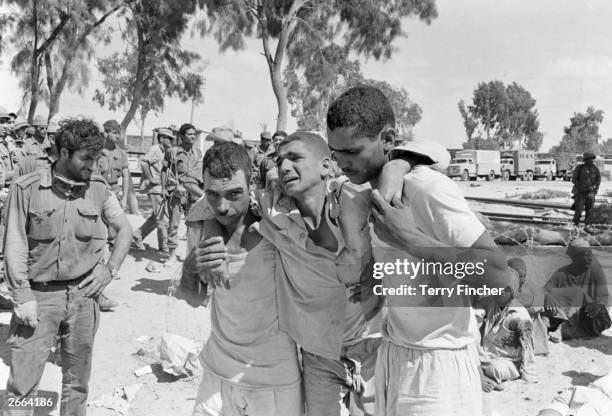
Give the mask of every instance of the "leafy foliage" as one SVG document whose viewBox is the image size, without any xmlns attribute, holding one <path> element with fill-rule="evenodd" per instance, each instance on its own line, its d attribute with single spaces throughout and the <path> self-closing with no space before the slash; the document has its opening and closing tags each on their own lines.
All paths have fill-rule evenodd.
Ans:
<svg viewBox="0 0 612 416">
<path fill-rule="evenodd" d="M 325 116 L 330 103 L 346 89 L 361 84 L 367 84 L 380 89 L 391 101 L 396 117 L 399 134 L 403 139 L 411 139 L 411 128 L 421 119 L 421 108 L 410 100 L 408 94 L 405 89 L 395 87 L 384 81 L 379 81 L 365 78 L 361 72 L 359 61 L 349 59 L 346 50 L 335 44 L 331 44 L 325 47 L 320 54 L 313 55 L 314 59 L 306 64 L 303 69 L 289 65 L 284 74 L 287 88 L 288 100 L 293 109 L 291 113 L 297 120 L 299 129 L 321 131 L 325 130 Z"/>
<path fill-rule="evenodd" d="M 8 34 L 7 38 L 12 46 L 11 70 L 18 76 L 20 87 L 24 93 L 24 106 L 28 106 L 28 118 L 32 118 L 41 99 L 49 104 L 49 119 L 58 111 L 60 97 L 66 87 L 80 93 L 87 87 L 89 76 L 89 62 L 92 57 L 94 49 L 92 39 L 102 40 L 100 27 L 108 17 L 120 9 L 124 0 L 6 0 L 1 2 L 15 12 L 0 20 L 0 27 Z"/>
<path fill-rule="evenodd" d="M 139 111 L 142 123 L 150 111 L 157 112 L 163 109 L 165 98 L 174 96 L 183 101 L 191 99 L 198 101 L 202 99 L 201 91 L 204 84 L 201 67 L 191 72 L 190 67 L 202 63 L 199 54 L 181 48 L 180 39 L 187 27 L 189 16 L 195 12 L 196 2 L 189 0 L 136 0 L 130 3 L 124 15 L 126 26 L 123 36 L 127 48 L 122 52 L 117 52 L 109 57 L 98 59 L 97 67 L 103 78 L 103 89 L 96 89 L 93 99 L 102 106 L 107 106 L 112 110 L 120 109 L 127 112 L 121 124 L 123 132 Z"/>
<path fill-rule="evenodd" d="M 478 146 L 482 145 L 488 148 L 511 148 L 516 146 L 537 151 L 540 147 L 544 136 L 539 130 L 539 115 L 535 107 L 536 101 L 525 88 L 515 83 L 506 86 L 500 81 L 491 81 L 486 83 L 479 83 L 474 92 L 471 105 L 466 106 L 463 100 L 458 103 L 458 107 L 464 122 L 464 126 L 468 140 L 463 146 Z"/>
<path fill-rule="evenodd" d="M 293 73 L 285 71 L 285 83 L 282 78 L 283 59 L 288 56 L 290 61 L 289 66 L 294 72 L 299 68 L 305 71 L 307 66 L 314 71 L 313 60 L 325 64 L 320 73 L 330 82 L 329 70 L 343 62 L 339 53 L 355 53 L 360 56 L 387 59 L 394 53 L 393 41 L 406 34 L 402 29 L 402 19 L 415 17 L 428 24 L 438 16 L 434 0 L 272 0 L 201 0 L 205 8 L 206 19 L 199 23 L 202 33 L 210 33 L 215 37 L 222 51 L 229 49 L 241 50 L 247 37 L 261 38 L 265 57 L 270 73 L 272 85 L 279 109 L 276 129 L 285 129 L 288 107 L 286 86 L 296 82 Z M 307 104 L 304 119 L 314 119 L 309 112 L 313 105 Z M 271 45 L 271 39 L 278 40 L 273 53 Z M 294 97 L 294 102 L 305 101 Z M 347 73 L 340 76 L 351 76 Z"/>
</svg>

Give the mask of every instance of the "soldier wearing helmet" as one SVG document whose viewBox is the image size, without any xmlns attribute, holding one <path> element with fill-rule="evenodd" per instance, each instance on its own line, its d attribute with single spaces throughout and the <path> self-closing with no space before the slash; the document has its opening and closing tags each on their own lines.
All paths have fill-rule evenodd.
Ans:
<svg viewBox="0 0 612 416">
<path fill-rule="evenodd" d="M 583 155 L 583 163 L 574 169 L 572 179 L 574 186 L 574 216 L 573 221 L 576 226 L 581 222 L 582 211 L 585 211 L 585 224 L 589 224 L 589 219 L 590 211 L 594 204 L 595 198 L 601 182 L 601 177 L 599 169 L 594 165 L 595 155 L 592 151 L 585 151 Z"/>
</svg>

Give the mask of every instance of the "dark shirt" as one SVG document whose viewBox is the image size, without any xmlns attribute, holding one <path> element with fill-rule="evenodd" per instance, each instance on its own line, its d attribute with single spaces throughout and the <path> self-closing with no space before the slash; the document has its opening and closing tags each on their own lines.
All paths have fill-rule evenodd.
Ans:
<svg viewBox="0 0 612 416">
<path fill-rule="evenodd" d="M 573 173 L 572 181 L 576 188 L 578 192 L 584 193 L 593 192 L 597 192 L 600 185 L 601 180 L 601 176 L 599 170 L 596 165 L 590 165 L 582 164 L 577 166 Z"/>
</svg>

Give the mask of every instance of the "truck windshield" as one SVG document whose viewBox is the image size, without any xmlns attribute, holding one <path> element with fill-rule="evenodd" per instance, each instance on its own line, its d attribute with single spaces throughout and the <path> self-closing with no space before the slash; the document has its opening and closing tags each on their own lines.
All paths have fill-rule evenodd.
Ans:
<svg viewBox="0 0 612 416">
<path fill-rule="evenodd" d="M 535 164 L 538 165 L 547 165 L 552 164 L 552 161 L 545 160 L 543 161 L 536 161 Z"/>
<path fill-rule="evenodd" d="M 463 164 L 468 163 L 468 160 L 466 159 L 454 159 L 454 160 L 450 162 L 456 164 Z"/>
</svg>

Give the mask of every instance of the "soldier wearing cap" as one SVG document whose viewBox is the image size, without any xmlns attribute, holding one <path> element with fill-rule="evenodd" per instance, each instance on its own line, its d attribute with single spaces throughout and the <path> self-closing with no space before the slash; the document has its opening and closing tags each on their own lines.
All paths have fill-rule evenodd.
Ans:
<svg viewBox="0 0 612 416">
<path fill-rule="evenodd" d="M 253 161 L 254 167 L 254 177 L 252 177 L 252 181 L 257 187 L 261 188 L 263 187 L 263 183 L 262 179 L 259 175 L 259 170 L 262 163 L 268 155 L 272 153 L 274 149 L 272 145 L 272 133 L 265 131 L 260 134 L 260 141 L 259 145 L 256 150 Z"/>
<path fill-rule="evenodd" d="M 164 167 L 162 171 L 162 191 L 166 201 L 169 220 L 168 239 L 169 256 L 166 265 L 172 265 L 177 262 L 176 251 L 178 243 L 178 229 L 182 213 L 188 213 L 192 203 L 203 195 L 202 160 L 202 152 L 194 146 L 196 138 L 196 130 L 193 125 L 186 123 L 179 128 L 179 142 L 177 146 L 172 147 L 166 151 L 164 159 Z"/>
<path fill-rule="evenodd" d="M 25 155 L 43 156 L 49 153 L 51 148 L 51 144 L 47 137 L 47 121 L 41 116 L 35 116 L 31 124 L 34 129 L 34 137 L 27 137 L 27 133 L 24 143 L 23 151 Z"/>
<path fill-rule="evenodd" d="M 143 224 L 140 228 L 134 231 L 134 243 L 137 249 L 144 251 L 145 247 L 142 241 L 157 227 L 158 247 L 159 251 L 169 253 L 168 242 L 168 219 L 162 193 L 161 175 L 164 164 L 164 159 L 166 151 L 174 145 L 175 138 L 173 132 L 167 128 L 160 128 L 155 131 L 158 143 L 153 145 L 146 154 L 140 159 L 140 163 L 143 175 L 141 185 L 141 191 L 146 192 L 152 206 L 152 213 Z"/>
<path fill-rule="evenodd" d="M 51 348 L 59 334 L 63 376 L 60 415 L 85 415 L 94 338 L 99 321 L 98 297 L 115 276 L 127 253 L 131 239 L 131 228 L 114 194 L 108 190 L 103 178 L 92 174 L 96 160 L 101 153 L 104 139 L 97 125 L 91 120 L 72 119 L 64 122 L 57 136 L 58 160 L 53 166 L 18 178 L 11 187 L 7 203 L 5 245 L 8 289 L 16 305 L 14 309 L 7 344 L 11 347 L 10 374 L 6 389 L 6 403 L 24 401 L 34 397 Z M 107 235 L 107 225 L 117 231 L 116 243 L 108 261 L 102 261 Z M 4 409 L 4 414 L 32 415 L 34 408 Z"/>
<path fill-rule="evenodd" d="M 579 165 L 573 170 L 572 181 L 574 185 L 574 210 L 575 212 L 573 220 L 574 224 L 578 227 L 582 215 L 582 211 L 585 211 L 585 224 L 588 224 L 589 220 L 590 211 L 594 204 L 596 195 L 600 186 L 601 176 L 598 168 L 594 164 L 595 154 L 589 150 L 583 153 L 583 164 Z"/>
<path fill-rule="evenodd" d="M 259 174 L 260 182 L 265 189 L 267 181 L 278 177 L 277 169 L 276 165 L 277 153 L 276 149 L 277 149 L 280 142 L 288 136 L 286 132 L 278 130 L 280 131 L 276 131 L 272 137 L 272 143 L 274 147 L 274 151 L 268 154 L 261 163 L 259 169 Z"/>
<path fill-rule="evenodd" d="M 115 120 L 108 120 L 103 125 L 105 137 L 104 148 L 97 164 L 97 173 L 103 177 L 107 182 L 112 192 L 114 192 L 121 204 L 121 207 L 125 210 L 128 204 L 128 187 L 130 179 L 127 154 L 125 151 L 118 146 L 120 135 L 120 124 Z"/>
<path fill-rule="evenodd" d="M 25 153 L 23 148 L 26 136 L 27 129 L 35 130 L 24 120 L 20 120 L 18 119 L 13 126 L 13 146 L 11 150 L 12 157 L 14 165 L 17 166 L 22 161 L 25 156 Z"/>
<path fill-rule="evenodd" d="M 9 186 L 14 176 L 15 165 L 11 153 L 12 145 L 9 141 L 9 127 L 11 118 L 6 110 L 2 107 L 0 107 L 0 181 L 0 191 L 4 188 Z"/>
<path fill-rule="evenodd" d="M 232 130 L 227 127 L 214 127 L 211 133 L 206 136 L 205 141 L 211 141 L 215 144 L 222 142 L 230 141 L 234 141 L 234 134 Z"/>
</svg>

